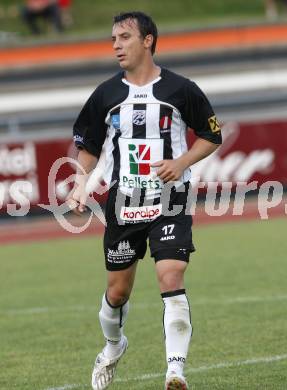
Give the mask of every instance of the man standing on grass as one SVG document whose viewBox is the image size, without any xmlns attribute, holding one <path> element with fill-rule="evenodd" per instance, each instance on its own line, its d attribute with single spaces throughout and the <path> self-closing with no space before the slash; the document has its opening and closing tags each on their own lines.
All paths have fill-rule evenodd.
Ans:
<svg viewBox="0 0 287 390">
<path fill-rule="evenodd" d="M 144 257 L 148 238 L 152 257 L 154 257 L 157 276 L 164 305 L 163 323 L 166 347 L 167 369 L 165 386 L 167 390 L 188 388 L 183 371 L 192 332 L 190 310 L 184 287 L 184 275 L 193 247 L 191 230 L 192 218 L 186 207 L 190 176 L 189 167 L 214 152 L 222 141 L 220 130 L 213 111 L 206 97 L 194 82 L 156 65 L 153 60 L 157 38 L 157 29 L 150 17 L 140 12 L 131 12 L 115 16 L 112 32 L 113 48 L 122 71 L 99 86 L 85 104 L 74 126 L 74 141 L 79 150 L 78 160 L 87 174 L 96 166 L 104 144 L 106 157 L 104 180 L 108 183 L 116 183 L 109 191 L 106 209 L 107 224 L 104 239 L 105 258 L 108 280 L 99 317 L 106 345 L 96 359 L 92 377 L 93 390 L 106 389 L 113 380 L 117 363 L 126 350 L 128 343 L 122 329 L 128 316 L 129 299 L 133 286 L 138 260 Z M 86 209 L 79 190 L 76 185 L 68 201 L 70 206 L 78 214 Z M 198 137 L 191 149 L 187 150 L 186 135 L 187 128 L 192 128 Z M 171 211 L 181 207 L 177 214 Z"/>
</svg>

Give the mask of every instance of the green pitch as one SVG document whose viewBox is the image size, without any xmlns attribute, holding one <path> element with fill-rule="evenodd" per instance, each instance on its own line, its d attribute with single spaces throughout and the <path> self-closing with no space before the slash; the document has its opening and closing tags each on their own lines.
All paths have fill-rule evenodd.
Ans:
<svg viewBox="0 0 287 390">
<path fill-rule="evenodd" d="M 253 20 L 258 20 L 264 23 L 265 21 L 263 0 L 254 0 L 250 1 L 242 0 L 203 0 L 199 1 L 189 0 L 179 0 L 175 1 L 169 0 L 120 0 L 110 0 L 106 1 L 102 0 L 73 0 L 71 11 L 74 23 L 63 33 L 70 35 L 92 34 L 93 37 L 98 38 L 102 36 L 109 37 L 111 33 L 112 18 L 116 13 L 134 10 L 140 10 L 149 14 L 153 17 L 159 26 L 160 31 L 165 30 L 172 30 L 208 27 L 212 24 L 225 23 L 235 23 Z M 0 21 L 1 31 L 6 32 L 17 32 L 19 39 L 31 35 L 27 27 L 20 19 L 19 8 L 24 2 L 24 0 L 0 0 Z M 284 11 L 284 4 L 279 4 Z M 50 36 L 54 34 L 50 32 Z"/>
<path fill-rule="evenodd" d="M 186 373 L 192 389 L 249 389 L 287 389 L 287 383 L 287 274 L 286 255 L 286 218 L 264 222 L 248 222 L 195 228 L 196 253 L 186 275 L 186 284 L 191 302 L 194 331 Z M 96 238 L 76 238 L 72 240 L 9 246 L 0 248 L 0 390 L 88 389 L 94 358 L 103 345 L 97 316 L 101 297 L 105 287 L 105 279 L 101 240 Z M 115 390 L 134 389 L 163 389 L 165 365 L 162 329 L 162 305 L 155 278 L 153 261 L 148 257 L 139 264 L 137 278 L 126 329 L 130 347 L 119 365 L 116 380 L 110 388 Z"/>
</svg>

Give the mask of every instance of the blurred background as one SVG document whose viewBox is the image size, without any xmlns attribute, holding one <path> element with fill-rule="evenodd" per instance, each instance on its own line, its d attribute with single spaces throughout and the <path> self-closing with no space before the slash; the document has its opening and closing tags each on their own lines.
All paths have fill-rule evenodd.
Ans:
<svg viewBox="0 0 287 390">
<path fill-rule="evenodd" d="M 72 126 L 84 102 L 99 83 L 119 70 L 113 56 L 110 37 L 113 15 L 121 11 L 139 9 L 150 14 L 158 24 L 160 36 L 156 56 L 157 63 L 180 73 L 196 82 L 208 96 L 222 126 L 225 143 L 215 156 L 194 168 L 203 181 L 258 181 L 259 185 L 269 180 L 276 180 L 287 186 L 287 66 L 287 2 L 283 0 L 256 0 L 249 2 L 242 0 L 200 0 L 157 1 L 77 0 L 0 0 L 0 221 L 5 224 L 31 220 L 22 216 L 42 215 L 44 210 L 37 204 L 48 204 L 47 178 L 51 167 L 56 159 L 66 156 L 75 157 L 76 152 L 71 141 Z M 67 163 L 57 174 L 55 190 L 59 202 L 63 201 L 70 188 L 62 182 L 74 169 Z M 29 211 L 19 212 L 20 218 L 10 218 L 12 213 L 7 210 L 7 204 L 20 205 L 24 192 Z M 33 191 L 27 192 L 28 186 Z"/>
</svg>

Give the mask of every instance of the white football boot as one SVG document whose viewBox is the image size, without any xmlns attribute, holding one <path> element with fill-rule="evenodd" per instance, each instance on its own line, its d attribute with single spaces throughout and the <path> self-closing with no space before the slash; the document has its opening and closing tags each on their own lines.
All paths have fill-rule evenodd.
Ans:
<svg viewBox="0 0 287 390">
<path fill-rule="evenodd" d="M 185 378 L 184 377 L 184 376 L 176 374 L 175 372 L 171 372 L 167 375 L 165 385 L 165 390 L 187 390 L 188 388 L 188 386 Z"/>
<path fill-rule="evenodd" d="M 104 354 L 104 350 L 97 356 L 92 374 L 92 386 L 93 390 L 102 390 L 107 388 L 112 382 L 114 377 L 117 364 L 125 352 L 128 346 L 127 338 L 123 335 L 122 345 L 122 349 L 118 356 L 111 359 L 107 358 Z"/>
</svg>

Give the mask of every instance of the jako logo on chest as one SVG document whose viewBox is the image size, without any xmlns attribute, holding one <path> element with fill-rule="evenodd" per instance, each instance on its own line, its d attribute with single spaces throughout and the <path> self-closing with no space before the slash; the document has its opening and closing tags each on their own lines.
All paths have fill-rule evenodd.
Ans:
<svg viewBox="0 0 287 390">
<path fill-rule="evenodd" d="M 136 99 L 141 98 L 147 98 L 148 95 L 146 94 L 134 94 L 134 98 Z"/>
</svg>

